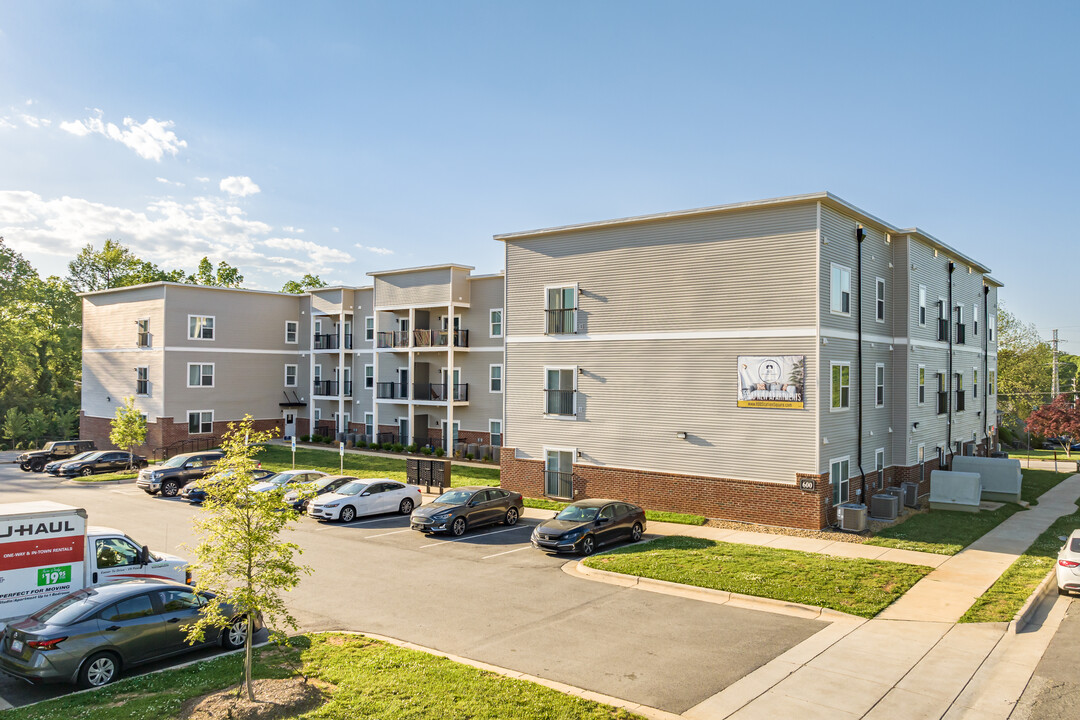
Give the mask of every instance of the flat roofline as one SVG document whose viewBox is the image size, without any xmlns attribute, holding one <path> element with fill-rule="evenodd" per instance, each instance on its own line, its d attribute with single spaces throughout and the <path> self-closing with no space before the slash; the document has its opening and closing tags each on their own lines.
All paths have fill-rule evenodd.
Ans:
<svg viewBox="0 0 1080 720">
<path fill-rule="evenodd" d="M 1004 284 L 1000 281 L 987 274 L 984 274 L 984 282 L 987 284 L 992 285 L 996 287 L 1004 287 Z"/>
<path fill-rule="evenodd" d="M 390 270 L 369 272 L 365 274 L 369 276 L 376 277 L 380 276 L 441 269 L 459 269 L 471 272 L 475 267 L 458 264 L 438 264 L 436 265 L 420 266 Z"/>
<path fill-rule="evenodd" d="M 78 297 L 83 297 L 122 292 L 153 287 L 167 287 L 171 286 L 191 289 L 232 292 L 253 293 L 292 297 L 301 297 L 298 294 L 245 288 L 233 288 L 172 282 L 173 281 L 157 281 L 149 283 L 77 293 Z"/>
<path fill-rule="evenodd" d="M 918 228 L 901 229 L 827 191 L 772 198 L 697 208 L 552 227 L 493 235 L 494 240 L 505 242 L 549 235 L 625 225 L 716 214 L 720 214 L 749 209 L 765 208 L 814 202 L 821 202 L 854 215 L 865 224 L 892 234 L 913 236 L 966 263 L 983 273 L 988 273 L 990 269 L 985 266 Z"/>
<path fill-rule="evenodd" d="M 468 279 L 469 281 L 485 279 L 500 278 L 505 278 L 505 271 L 498 271 L 500 272 L 477 275 L 470 275 Z"/>
</svg>

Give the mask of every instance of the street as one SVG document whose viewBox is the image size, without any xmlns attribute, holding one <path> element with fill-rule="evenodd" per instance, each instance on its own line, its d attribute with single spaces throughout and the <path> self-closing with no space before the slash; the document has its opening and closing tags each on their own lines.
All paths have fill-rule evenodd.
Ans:
<svg viewBox="0 0 1080 720">
<path fill-rule="evenodd" d="M 823 622 L 712 604 L 587 581 L 568 576 L 560 567 L 571 558 L 550 556 L 527 545 L 534 521 L 481 529 L 457 539 L 423 535 L 408 528 L 405 516 L 364 517 L 348 525 L 323 524 L 304 517 L 289 536 L 305 549 L 301 559 L 314 570 L 290 596 L 290 607 L 304 630 L 351 630 L 376 633 L 677 713 L 696 705 L 826 626 Z M 190 558 L 194 541 L 190 518 L 201 509 L 178 500 L 148 496 L 131 484 L 86 487 L 0 465 L 1 501 L 51 500 L 86 508 L 90 524 L 119 528 L 141 544 Z M 58 694 L 67 688 L 36 688 L 0 677 L 0 696 L 17 705 Z"/>
</svg>

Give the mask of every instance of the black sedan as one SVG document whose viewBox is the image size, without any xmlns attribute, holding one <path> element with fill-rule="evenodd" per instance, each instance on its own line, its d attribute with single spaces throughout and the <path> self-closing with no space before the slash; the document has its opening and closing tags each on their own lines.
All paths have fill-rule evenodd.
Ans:
<svg viewBox="0 0 1080 720">
<path fill-rule="evenodd" d="M 467 529 L 495 523 L 516 524 L 524 508 L 522 494 L 497 488 L 476 487 L 454 488 L 440 496 L 430 503 L 417 508 L 410 516 L 410 528 L 427 533 L 444 532 L 460 537 Z"/>
<path fill-rule="evenodd" d="M 184 486 L 179 493 L 180 498 L 192 504 L 200 504 L 205 500 L 206 496 L 205 486 L 210 483 L 214 482 L 214 476 L 212 475 L 195 483 Z M 259 468 L 252 471 L 252 482 L 259 482 L 276 474 L 274 471 Z"/>
<path fill-rule="evenodd" d="M 121 472 L 130 468 L 139 469 L 147 466 L 147 458 L 124 451 L 97 451 L 87 456 L 65 462 L 59 468 L 57 474 L 64 477 L 85 476 L 101 473 Z"/>
<path fill-rule="evenodd" d="M 598 547 L 622 540 L 640 541 L 646 527 L 645 511 L 641 508 L 629 503 L 604 499 L 590 499 L 576 502 L 566 507 L 553 518 L 538 525 L 532 534 L 531 541 L 534 547 L 553 552 L 577 552 L 584 555 L 591 555 Z"/>
<path fill-rule="evenodd" d="M 44 470 L 47 474 L 55 476 L 60 475 L 60 469 L 64 464 L 79 461 L 98 454 L 98 451 L 87 451 L 76 455 L 72 457 L 53 461 L 48 463 L 44 466 Z"/>
<path fill-rule="evenodd" d="M 188 586 L 170 581 L 154 580 L 128 580 L 80 590 L 61 598 L 33 615 L 10 623 L 0 638 L 0 671 L 33 682 L 72 682 L 86 688 L 103 686 L 118 678 L 122 670 L 217 643 L 228 649 L 240 648 L 246 640 L 247 622 L 228 605 L 221 608 L 230 623 L 223 631 L 208 631 L 202 644 L 190 645 L 186 639 L 188 627 L 196 621 L 210 596 L 197 594 Z M 257 617 L 255 631 L 262 625 Z"/>
</svg>

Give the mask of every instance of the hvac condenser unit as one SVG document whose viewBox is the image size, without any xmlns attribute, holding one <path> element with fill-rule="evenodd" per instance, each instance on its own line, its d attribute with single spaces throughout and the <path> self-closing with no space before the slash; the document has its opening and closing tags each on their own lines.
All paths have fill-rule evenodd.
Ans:
<svg viewBox="0 0 1080 720">
<path fill-rule="evenodd" d="M 913 508 L 918 506 L 918 483 L 905 482 L 901 484 L 904 506 Z"/>
<path fill-rule="evenodd" d="M 871 517 L 875 519 L 890 521 L 897 519 L 899 506 L 899 498 L 897 494 L 881 492 L 875 495 L 871 498 L 870 511 Z"/>
<path fill-rule="evenodd" d="M 838 508 L 838 523 L 841 530 L 851 532 L 863 532 L 867 527 L 867 510 L 865 505 L 854 503 L 841 504 Z"/>
</svg>

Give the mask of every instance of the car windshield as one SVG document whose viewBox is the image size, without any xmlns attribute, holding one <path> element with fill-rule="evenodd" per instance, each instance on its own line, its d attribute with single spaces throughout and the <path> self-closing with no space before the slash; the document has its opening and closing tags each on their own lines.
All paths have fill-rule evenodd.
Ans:
<svg viewBox="0 0 1080 720">
<path fill-rule="evenodd" d="M 583 507 L 570 505 L 557 514 L 556 519 L 571 522 L 585 522 L 595 520 L 599 509 L 595 507 Z"/>
<path fill-rule="evenodd" d="M 102 455 L 106 454 L 102 451 L 94 452 L 87 453 L 83 456 L 78 457 L 79 460 L 87 461 L 99 459 Z"/>
<path fill-rule="evenodd" d="M 465 504 L 471 498 L 475 491 L 456 490 L 445 493 L 432 501 L 435 504 L 460 505 Z"/>
<path fill-rule="evenodd" d="M 167 468 L 172 468 L 181 467 L 188 458 L 184 456 L 174 456 L 161 464 L 160 467 Z"/>
<path fill-rule="evenodd" d="M 64 625 L 75 621 L 97 604 L 88 599 L 90 594 L 86 591 L 79 591 L 58 600 L 32 615 L 31 618 L 39 622 L 55 625 Z"/>
<path fill-rule="evenodd" d="M 48 452 L 53 450 L 56 445 L 56 442 L 48 442 L 42 447 L 42 451 Z"/>
<path fill-rule="evenodd" d="M 337 494 L 346 495 L 355 495 L 360 493 L 367 487 L 368 483 L 358 481 L 354 481 L 346 484 L 336 491 Z"/>
<path fill-rule="evenodd" d="M 73 461 L 77 461 L 89 459 L 97 453 L 91 452 L 84 452 L 70 458 L 69 462 Z"/>
</svg>

